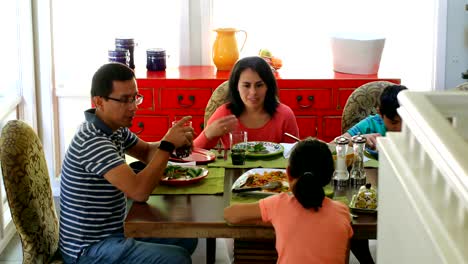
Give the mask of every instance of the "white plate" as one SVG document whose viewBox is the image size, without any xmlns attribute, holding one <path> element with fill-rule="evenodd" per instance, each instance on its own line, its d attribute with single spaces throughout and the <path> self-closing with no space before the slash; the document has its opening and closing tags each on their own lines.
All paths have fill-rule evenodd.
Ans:
<svg viewBox="0 0 468 264">
<path fill-rule="evenodd" d="M 257 173 L 262 175 L 264 172 L 268 172 L 279 171 L 286 173 L 286 170 L 284 169 L 263 168 L 262 168 L 256 168 L 247 171 L 240 176 L 232 185 L 232 189 L 239 188 L 244 185 L 249 176 Z M 277 194 L 277 192 L 256 191 L 252 191 L 248 192 L 244 192 L 247 193 L 254 194 L 258 194 L 267 196 L 275 194 Z M 289 182 L 287 181 L 282 181 L 283 186 L 288 186 L 289 188 Z"/>
<path fill-rule="evenodd" d="M 250 142 L 236 144 L 233 148 L 236 148 L 236 146 L 247 145 L 247 148 L 252 147 L 258 144 L 262 144 L 265 148 L 265 150 L 261 152 L 249 152 L 247 149 L 246 155 L 247 157 L 254 158 L 258 158 L 274 156 L 283 153 L 284 149 L 282 145 L 277 143 L 272 142 L 260 141 L 248 141 Z"/>
<path fill-rule="evenodd" d="M 166 177 L 164 177 L 159 181 L 163 184 L 176 186 L 180 186 L 187 185 L 199 182 L 200 181 L 207 176 L 209 172 L 206 168 L 194 166 L 180 166 L 183 167 L 201 169 L 202 169 L 201 174 L 193 178 L 185 177 L 178 178 L 174 179 L 169 179 Z"/>
</svg>

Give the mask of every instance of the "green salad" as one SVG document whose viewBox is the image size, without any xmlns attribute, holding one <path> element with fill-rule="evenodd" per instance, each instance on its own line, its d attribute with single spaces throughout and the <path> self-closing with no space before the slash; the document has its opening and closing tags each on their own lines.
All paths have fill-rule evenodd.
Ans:
<svg viewBox="0 0 468 264">
<path fill-rule="evenodd" d="M 196 167 L 184 167 L 177 165 L 168 165 L 164 171 L 164 175 L 165 179 L 169 180 L 170 179 L 189 179 L 197 177 L 201 175 L 203 170 L 202 168 Z"/>
<path fill-rule="evenodd" d="M 248 152 L 256 153 L 261 152 L 266 152 L 267 150 L 265 146 L 264 147 L 263 143 L 257 143 L 257 144 L 249 146 L 247 149 Z"/>
</svg>

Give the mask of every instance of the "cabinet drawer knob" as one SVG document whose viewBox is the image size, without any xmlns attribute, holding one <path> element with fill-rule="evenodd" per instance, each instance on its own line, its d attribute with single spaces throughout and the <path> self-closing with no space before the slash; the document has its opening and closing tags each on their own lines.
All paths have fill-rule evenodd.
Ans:
<svg viewBox="0 0 468 264">
<path fill-rule="evenodd" d="M 300 102 L 302 101 L 303 97 L 300 95 L 299 94 L 296 98 L 297 104 L 298 102 L 299 107 L 304 108 L 309 108 L 311 107 L 314 100 L 314 96 L 308 96 L 307 98 L 310 103 L 308 104 L 301 104 Z"/>
<path fill-rule="evenodd" d="M 190 102 L 189 104 L 185 104 L 182 102 L 184 98 L 184 96 L 183 95 L 179 95 L 177 96 L 178 102 L 178 103 L 181 107 L 186 108 L 188 108 L 194 105 L 195 101 L 195 97 L 194 95 L 190 95 L 189 94 L 188 99 Z"/>
<path fill-rule="evenodd" d="M 140 129 L 139 130 L 134 132 L 135 134 L 139 134 L 143 132 L 144 130 L 144 123 L 142 122 L 138 122 L 137 125 Z"/>
</svg>

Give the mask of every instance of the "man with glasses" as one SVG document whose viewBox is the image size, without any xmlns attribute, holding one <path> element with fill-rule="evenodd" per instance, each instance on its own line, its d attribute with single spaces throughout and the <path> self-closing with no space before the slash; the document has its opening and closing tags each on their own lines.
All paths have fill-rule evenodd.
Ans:
<svg viewBox="0 0 468 264">
<path fill-rule="evenodd" d="M 78 129 L 68 149 L 63 163 L 61 179 L 60 214 L 60 232 L 59 245 L 65 263 L 191 263 L 191 255 L 197 246 L 197 239 L 139 239 L 125 238 L 123 234 L 123 223 L 126 212 L 126 197 L 141 202 L 146 201 L 158 183 L 162 176 L 171 152 L 177 147 L 193 143 L 193 128 L 182 125 L 192 117 L 185 117 L 169 130 L 160 142 L 150 144 L 140 139 L 128 129 L 132 124 L 138 105 L 142 103 L 144 97 L 138 93 L 134 72 L 124 64 L 110 63 L 104 65 L 97 70 L 92 79 L 91 95 L 95 108 L 85 111 L 86 120 Z M 125 153 L 147 164 L 146 168 L 137 174 L 125 163 Z"/>
</svg>

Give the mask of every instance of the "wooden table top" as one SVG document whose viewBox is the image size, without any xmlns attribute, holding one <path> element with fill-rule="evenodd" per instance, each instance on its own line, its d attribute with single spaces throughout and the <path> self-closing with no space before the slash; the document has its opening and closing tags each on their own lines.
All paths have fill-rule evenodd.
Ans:
<svg viewBox="0 0 468 264">
<path fill-rule="evenodd" d="M 226 169 L 224 189 L 223 195 L 152 195 L 146 203 L 133 202 L 124 223 L 125 236 L 130 237 L 176 237 L 191 238 L 195 237 L 202 238 L 274 238 L 274 231 L 271 226 L 253 225 L 229 225 L 224 221 L 223 214 L 224 208 L 229 205 L 231 197 L 231 185 L 246 170 L 240 169 Z M 375 239 L 377 231 L 377 214 L 360 214 L 353 221 L 354 238 L 363 239 Z M 343 189 L 335 189 L 335 196 L 347 196 L 350 201 L 353 194 L 358 190 L 348 187 Z M 366 169 L 367 181 L 377 187 L 377 169 Z"/>
</svg>

